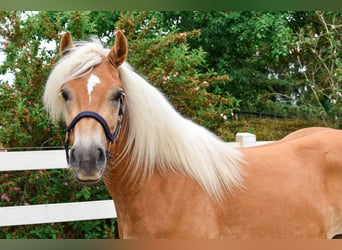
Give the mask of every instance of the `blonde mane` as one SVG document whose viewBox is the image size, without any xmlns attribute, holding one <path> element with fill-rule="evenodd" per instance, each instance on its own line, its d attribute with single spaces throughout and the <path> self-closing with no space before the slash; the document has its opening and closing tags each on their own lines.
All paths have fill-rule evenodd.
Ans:
<svg viewBox="0 0 342 250">
<path fill-rule="evenodd" d="M 196 181 L 205 190 L 220 201 L 223 195 L 223 190 L 232 191 L 234 187 L 241 186 L 242 176 L 240 165 L 242 158 L 241 153 L 204 128 L 183 117 L 172 107 L 163 94 L 133 70 L 128 64 L 124 63 L 118 69 L 123 86 L 126 93 L 125 112 L 127 119 L 127 131 L 128 135 L 122 155 L 129 155 L 130 162 L 129 167 L 133 177 L 149 178 L 156 170 L 165 175 L 171 171 L 188 176 Z M 65 82 L 78 76 L 85 71 L 102 62 L 108 51 L 98 44 L 90 43 L 77 47 L 67 56 L 61 59 L 51 73 L 46 85 L 44 96 L 45 108 L 54 119 L 61 117 L 63 109 L 63 102 L 58 95 L 61 85 Z"/>
<path fill-rule="evenodd" d="M 142 77 L 133 71 L 127 63 L 126 63 L 119 68 L 120 77 L 126 93 L 128 116 L 129 121 L 128 136 L 126 144 L 126 153 L 129 152 L 132 165 L 136 174 L 147 178 L 152 175 L 156 167 L 162 173 L 166 174 L 169 170 L 185 174 L 196 180 L 208 193 L 219 199 L 222 195 L 222 188 L 232 192 L 233 187 L 240 186 L 242 179 L 239 165 L 242 157 L 239 151 L 231 147 L 206 129 L 181 116 L 170 104 L 161 92 L 151 85 Z"/>
</svg>

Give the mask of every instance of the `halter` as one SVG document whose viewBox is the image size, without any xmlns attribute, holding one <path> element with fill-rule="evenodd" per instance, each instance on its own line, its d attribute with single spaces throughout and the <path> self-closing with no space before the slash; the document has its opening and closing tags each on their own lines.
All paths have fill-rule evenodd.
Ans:
<svg viewBox="0 0 342 250">
<path fill-rule="evenodd" d="M 121 120 L 121 119 L 123 115 L 123 97 L 121 97 L 120 100 L 120 105 L 118 115 L 117 125 L 115 130 L 113 134 L 111 131 L 106 121 L 102 116 L 95 112 L 91 111 L 85 111 L 81 112 L 74 118 L 66 129 L 66 136 L 64 146 L 64 148 L 66 152 L 66 159 L 68 164 L 70 164 L 69 149 L 69 142 L 68 144 L 69 138 L 69 134 L 70 132 L 81 119 L 86 118 L 92 118 L 94 119 L 101 124 L 109 143 L 106 153 L 106 156 L 107 160 L 111 159 L 110 150 L 110 148 L 112 144 L 118 135 L 120 130 Z"/>
</svg>

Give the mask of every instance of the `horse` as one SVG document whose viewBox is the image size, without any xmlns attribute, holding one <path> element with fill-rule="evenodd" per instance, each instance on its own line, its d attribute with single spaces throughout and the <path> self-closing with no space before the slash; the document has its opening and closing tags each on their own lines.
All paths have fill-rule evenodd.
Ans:
<svg viewBox="0 0 342 250">
<path fill-rule="evenodd" d="M 121 32 L 117 32 L 114 44 L 109 50 L 98 42 L 74 42 L 70 33 L 66 31 L 60 41 L 60 59 L 49 74 L 44 91 L 43 102 L 48 114 L 54 120 L 64 119 L 67 126 L 65 144 L 67 162 L 77 180 L 87 185 L 102 180 L 115 203 L 120 238 L 223 239 L 261 239 L 330 238 L 342 232 L 342 132 L 334 129 L 317 127 L 301 129 L 273 143 L 249 148 L 234 148 L 210 131 L 179 114 L 162 93 L 134 70 L 126 61 L 128 45 L 125 35 Z"/>
</svg>

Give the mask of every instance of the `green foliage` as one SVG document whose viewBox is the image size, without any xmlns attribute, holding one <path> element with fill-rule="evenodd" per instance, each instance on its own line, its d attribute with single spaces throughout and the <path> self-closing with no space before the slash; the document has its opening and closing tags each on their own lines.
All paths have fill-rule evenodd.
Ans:
<svg viewBox="0 0 342 250">
<path fill-rule="evenodd" d="M 296 98 L 299 103 L 307 106 L 311 105 L 319 111 L 316 117 L 326 121 L 333 119 L 337 120 L 341 118 L 342 114 L 342 103 L 341 86 L 342 74 L 341 67 L 342 63 L 341 58 L 342 54 L 341 33 L 342 28 L 341 23 L 342 19 L 341 12 L 330 12 L 319 11 L 312 13 L 305 18 L 310 21 L 295 30 L 298 41 L 298 45 L 294 53 L 296 61 L 294 68 L 302 69 L 305 68 L 305 70 L 298 70 L 297 76 L 301 79 L 295 84 L 297 92 Z"/>
<path fill-rule="evenodd" d="M 295 41 L 291 30 L 288 26 L 288 19 L 292 13 L 284 12 L 223 12 L 211 11 L 209 12 L 199 12 L 191 13 L 187 12 L 173 13 L 164 13 L 170 21 L 166 22 L 169 24 L 178 20 L 182 20 L 177 27 L 182 31 L 196 28 L 201 30 L 201 36 L 194 39 L 189 39 L 189 43 L 192 48 L 202 47 L 207 53 L 207 63 L 205 68 L 201 67 L 201 71 L 207 71 L 208 68 L 220 73 L 229 75 L 229 80 L 228 84 L 212 84 L 208 92 L 214 91 L 223 94 L 229 93 L 237 99 L 242 101 L 240 105 L 242 109 L 256 109 L 255 105 L 259 96 L 279 88 L 282 82 L 269 79 L 269 75 L 275 73 L 279 75 L 288 68 L 286 58 Z"/>
<path fill-rule="evenodd" d="M 40 12 L 36 13 L 8 12 L 0 12 L 1 36 L 5 39 L 2 50 L 8 55 L 5 62 L 1 67 L 1 73 L 10 72 L 14 73 L 16 78 L 14 84 L 0 83 L 1 108 L 0 125 L 1 144 L 5 146 L 50 145 L 58 145 L 62 143 L 61 124 L 52 124 L 45 116 L 41 102 L 42 91 L 48 74 L 58 57 L 57 49 L 48 51 L 43 45 L 47 43 L 58 43 L 60 31 L 70 30 L 76 39 L 87 39 L 93 35 L 97 35 L 109 45 L 113 43 L 115 29 L 125 30 L 130 45 L 129 62 L 151 82 L 163 91 L 177 108 L 183 114 L 217 132 L 226 123 L 222 116 L 227 116 L 233 108 L 243 109 L 281 114 L 288 117 L 297 115 L 303 118 L 316 117 L 326 120 L 339 118 L 342 109 L 340 92 L 341 70 L 340 53 L 341 49 L 340 28 L 341 16 L 339 12 L 255 12 L 251 11 L 239 12 L 210 11 L 138 12 L 119 12 L 70 11 L 66 12 Z"/>
<path fill-rule="evenodd" d="M 289 106 L 296 110 L 296 114 L 305 120 L 307 111 L 319 119 L 330 120 L 338 119 L 341 115 L 340 93 L 341 71 L 341 12 L 295 12 L 291 11 L 273 12 L 262 12 L 248 11 L 240 12 L 196 11 L 194 12 L 163 12 L 164 17 L 162 21 L 164 26 L 176 26 L 180 32 L 196 29 L 201 29 L 201 36 L 194 39 L 189 39 L 190 48 L 202 47 L 207 54 L 207 68 L 212 68 L 217 72 L 229 75 L 230 79 L 227 85 L 213 85 L 208 89 L 209 93 L 214 90 L 222 94 L 228 92 L 240 101 L 240 108 L 255 111 L 271 112 L 274 105 L 283 106 L 283 116 L 291 116 L 285 111 Z M 202 68 L 203 72 L 208 69 Z"/>
<path fill-rule="evenodd" d="M 58 37 L 57 33 L 58 27 L 54 24 L 47 21 L 44 14 L 31 16 L 27 17 L 26 21 L 23 21 L 19 12 L 0 12 L 0 23 L 4 24 L 4 28 L 0 30 L 0 35 L 6 39 L 2 49 L 7 55 L 6 61 L 1 67 L 1 73 L 13 73 L 15 76 L 15 82 L 10 84 L 5 82 L 0 83 L 0 123 L 1 127 L 0 132 L 1 144 L 7 147 L 53 145 L 60 144 L 62 140 L 59 133 L 60 129 L 58 125 L 52 124 L 47 118 L 43 109 L 41 98 L 44 84 L 52 65 L 55 61 L 54 55 L 56 51 L 50 51 L 46 49 L 39 49 L 44 42 L 55 41 Z"/>
<path fill-rule="evenodd" d="M 117 224 L 116 219 L 106 219 L 104 220 L 82 221 L 75 222 L 61 223 L 43 224 L 20 226 L 4 227 L 0 228 L 0 238 L 3 239 L 118 239 Z"/>
<path fill-rule="evenodd" d="M 188 43 L 188 39 L 195 39 L 201 36 L 200 30 L 192 30 L 180 33 L 171 28 L 168 32 L 158 26 L 155 14 L 150 12 L 139 12 L 133 13 L 129 12 L 121 15 L 117 28 L 125 31 L 125 33 L 129 40 L 130 48 L 134 53 L 130 53 L 128 61 L 136 68 L 136 70 L 146 76 L 150 82 L 162 90 L 174 105 L 182 114 L 203 125 L 215 131 L 224 124 L 225 120 L 219 115 L 225 112 L 228 112 L 237 106 L 237 99 L 227 93 L 224 95 L 208 91 L 211 85 L 228 84 L 229 77 L 212 71 L 202 72 L 198 69 L 206 65 L 207 53 L 201 48 L 191 49 Z"/>
</svg>

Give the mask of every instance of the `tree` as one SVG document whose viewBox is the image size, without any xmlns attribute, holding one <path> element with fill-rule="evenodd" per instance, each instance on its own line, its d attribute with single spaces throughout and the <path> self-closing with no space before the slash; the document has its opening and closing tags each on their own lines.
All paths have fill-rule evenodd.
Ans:
<svg viewBox="0 0 342 250">
<path fill-rule="evenodd" d="M 227 94 L 223 96 L 219 93 L 211 93 L 206 90 L 215 84 L 226 84 L 229 78 L 226 74 L 219 74 L 213 71 L 202 72 L 198 69 L 205 67 L 207 54 L 202 48 L 189 48 L 188 39 L 195 39 L 201 36 L 200 31 L 195 29 L 182 32 L 178 32 L 174 27 L 159 25 L 160 17 L 160 13 L 150 12 L 128 12 L 122 14 L 117 24 L 117 28 L 123 30 L 128 39 L 130 47 L 129 59 L 128 60 L 138 71 L 147 77 L 150 82 L 162 90 L 181 113 L 195 121 L 217 132 L 219 128 L 223 126 L 226 121 L 223 114 L 228 113 L 237 106 L 237 100 L 231 95 Z"/>
<path fill-rule="evenodd" d="M 201 36 L 195 39 L 188 40 L 191 48 L 196 48 L 200 47 L 207 52 L 207 61 L 206 68 L 201 68 L 204 71 L 211 69 L 222 74 L 226 74 L 230 76 L 229 82 L 216 84 L 212 85 L 209 90 L 211 93 L 230 94 L 240 100 L 240 107 L 244 109 L 265 109 L 265 103 L 260 104 L 260 99 L 266 94 L 286 89 L 286 85 L 282 76 L 288 71 L 288 56 L 292 47 L 294 46 L 296 38 L 292 36 L 292 31 L 288 24 L 292 14 L 288 12 L 226 12 L 210 11 L 208 12 L 191 12 L 165 13 L 166 20 L 165 21 L 168 25 L 175 24 L 180 31 L 197 28 L 201 30 Z"/>
<path fill-rule="evenodd" d="M 41 146 L 46 144 L 50 144 L 51 139 L 59 138 L 57 131 L 58 127 L 54 126 L 46 117 L 41 103 L 41 99 L 44 83 L 52 65 L 57 59 L 54 57 L 55 51 L 48 50 L 41 47 L 43 43 L 54 41 L 59 38 L 57 34 L 60 29 L 57 24 L 51 23 L 45 15 L 30 15 L 20 12 L 0 12 L 0 22 L 1 24 L 0 35 L 4 40 L 2 49 L 7 55 L 6 60 L 1 67 L 1 73 L 9 72 L 15 74 L 15 79 L 13 83 L 3 82 L 0 85 L 0 123 L 1 127 L 0 132 L 1 143 L 6 146 Z"/>
<path fill-rule="evenodd" d="M 277 12 L 256 12 L 250 11 L 240 12 L 196 11 L 194 12 L 164 12 L 161 26 L 176 27 L 180 32 L 193 29 L 200 29 L 202 35 L 193 39 L 189 39 L 190 48 L 202 48 L 207 54 L 206 67 L 230 76 L 229 82 L 211 85 L 209 92 L 224 94 L 229 93 L 240 101 L 240 108 L 259 111 L 280 113 L 289 116 L 297 115 L 304 119 L 311 118 L 335 119 L 340 116 L 340 91 L 339 87 L 341 67 L 340 57 L 341 45 L 341 12 L 314 12 L 310 11 L 302 12 L 287 11 Z M 203 72 L 208 69 L 202 68 Z"/>
<path fill-rule="evenodd" d="M 296 100 L 299 105 L 304 105 L 308 107 L 306 111 L 311 113 L 318 118 L 325 120 L 333 120 L 340 119 L 342 115 L 342 91 L 341 87 L 342 73 L 341 69 L 342 63 L 341 59 L 342 53 L 342 48 L 341 44 L 342 38 L 342 19 L 341 12 L 330 12 L 319 11 L 308 13 L 304 16 L 306 20 L 305 24 L 295 29 L 296 35 L 298 39 L 297 48 L 293 51 L 294 59 L 293 67 L 295 77 L 298 81 L 294 85 L 296 88 Z"/>
</svg>

